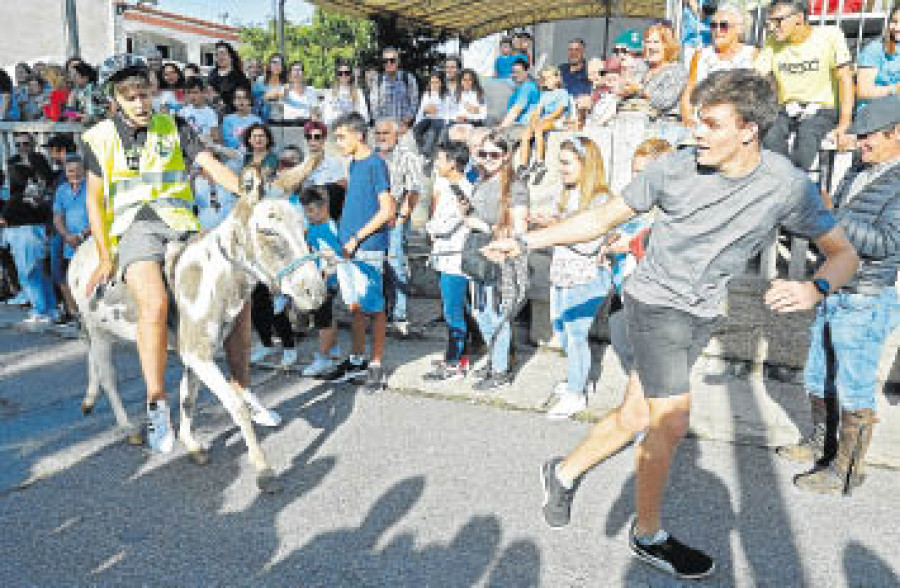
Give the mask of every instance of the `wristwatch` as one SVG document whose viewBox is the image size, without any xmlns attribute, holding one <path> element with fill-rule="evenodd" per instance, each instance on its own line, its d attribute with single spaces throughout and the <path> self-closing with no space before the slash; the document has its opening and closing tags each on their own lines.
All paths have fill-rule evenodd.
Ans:
<svg viewBox="0 0 900 588">
<path fill-rule="evenodd" d="M 826 297 L 830 294 L 831 286 L 827 279 L 820 277 L 818 278 L 814 278 L 812 282 L 817 291 L 821 293 L 823 297 Z"/>
</svg>

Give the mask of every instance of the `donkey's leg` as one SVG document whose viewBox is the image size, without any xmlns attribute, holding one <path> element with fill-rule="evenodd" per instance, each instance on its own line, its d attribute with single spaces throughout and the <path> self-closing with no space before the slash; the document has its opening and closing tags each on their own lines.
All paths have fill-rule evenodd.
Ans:
<svg viewBox="0 0 900 588">
<path fill-rule="evenodd" d="M 249 409 L 232 385 L 225 378 L 218 366 L 210 359 L 202 359 L 187 354 L 182 357 L 183 363 L 193 371 L 212 393 L 216 395 L 240 429 L 247 445 L 249 458 L 251 463 L 257 471 L 257 484 L 261 491 L 270 493 L 280 491 L 281 487 L 266 459 L 251 422 Z"/>
<path fill-rule="evenodd" d="M 198 394 L 200 382 L 190 368 L 184 365 L 180 386 L 180 408 L 179 439 L 188 450 L 190 459 L 197 465 L 206 465 L 209 461 L 208 452 L 194 437 L 192 431 L 192 420 Z"/>
<path fill-rule="evenodd" d="M 117 384 L 117 376 L 113 359 L 113 341 L 111 335 L 96 327 L 87 326 L 89 346 L 88 357 L 88 389 L 80 410 L 85 414 L 89 414 L 94 408 L 101 388 L 105 391 L 119 428 L 126 433 L 126 439 L 129 445 L 142 445 L 143 441 L 141 431 L 135 424 L 131 422 L 123 405 Z"/>
</svg>

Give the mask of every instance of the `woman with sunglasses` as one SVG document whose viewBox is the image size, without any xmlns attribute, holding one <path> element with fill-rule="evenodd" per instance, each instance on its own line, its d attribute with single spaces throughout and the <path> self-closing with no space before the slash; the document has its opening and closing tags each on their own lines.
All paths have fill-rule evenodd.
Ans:
<svg viewBox="0 0 900 588">
<path fill-rule="evenodd" d="M 527 184 L 515 178 L 512 165 L 512 146 L 502 134 L 494 131 L 485 138 L 474 154 L 480 173 L 469 200 L 470 207 L 464 222 L 470 230 L 491 234 L 495 237 L 519 235 L 527 229 L 529 194 Z M 474 280 L 470 281 L 471 310 L 484 341 L 488 342 L 497 334 L 488 364 L 488 369 L 483 368 L 475 373 L 481 378 L 472 388 L 477 391 L 490 392 L 511 385 L 510 358 L 512 329 L 511 320 L 504 320 L 505 316 L 514 311 L 528 287 L 528 262 L 523 256 L 503 265 L 500 283 L 488 284 Z"/>
<path fill-rule="evenodd" d="M 351 65 L 347 62 L 339 61 L 336 66 L 334 84 L 324 95 L 323 114 L 323 119 L 326 125 L 330 125 L 340 117 L 351 112 L 358 112 L 367 122 L 371 122 L 369 111 L 362 89 L 357 86 Z"/>
<path fill-rule="evenodd" d="M 272 108 L 273 104 L 269 101 L 265 100 L 265 95 L 270 91 L 274 89 L 283 87 L 287 82 L 287 71 L 285 67 L 285 59 L 283 55 L 279 53 L 274 53 L 269 58 L 266 64 L 263 76 L 254 82 L 252 90 L 252 95 L 257 114 L 263 121 L 269 123 L 273 115 Z M 278 119 L 282 118 L 279 114 Z"/>
<path fill-rule="evenodd" d="M 688 80 L 681 98 L 681 110 L 682 120 L 686 126 L 692 126 L 695 121 L 690 95 L 696 85 L 704 80 L 710 74 L 717 71 L 742 68 L 751 69 L 758 52 L 756 48 L 743 42 L 749 15 L 735 0 L 727 0 L 719 3 L 710 23 L 713 45 L 708 47 L 704 47 L 694 52 L 690 64 Z"/>
</svg>

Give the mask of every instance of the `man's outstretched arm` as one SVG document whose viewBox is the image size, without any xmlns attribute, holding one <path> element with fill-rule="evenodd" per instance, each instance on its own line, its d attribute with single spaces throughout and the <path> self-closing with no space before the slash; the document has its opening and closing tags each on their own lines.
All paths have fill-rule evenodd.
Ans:
<svg viewBox="0 0 900 588">
<path fill-rule="evenodd" d="M 613 196 L 610 200 L 598 207 L 590 209 L 549 227 L 526 233 L 522 236 L 529 249 L 539 249 L 555 245 L 565 245 L 587 242 L 598 238 L 617 226 L 627 221 L 637 214 L 620 196 Z M 496 240 L 484 248 L 483 253 L 491 259 L 501 259 L 511 256 L 517 256 L 522 253 L 520 242 L 514 238 Z"/>
</svg>

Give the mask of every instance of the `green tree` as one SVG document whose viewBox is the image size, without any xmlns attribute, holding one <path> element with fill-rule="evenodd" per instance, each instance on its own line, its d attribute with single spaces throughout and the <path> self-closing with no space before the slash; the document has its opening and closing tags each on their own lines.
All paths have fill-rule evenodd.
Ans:
<svg viewBox="0 0 900 588">
<path fill-rule="evenodd" d="M 333 84 L 335 65 L 339 60 L 358 64 L 358 56 L 367 53 L 374 42 L 374 26 L 370 21 L 316 9 L 310 24 L 297 24 L 285 23 L 285 48 L 287 61 L 303 61 L 307 82 L 320 89 Z M 267 28 L 253 27 L 244 27 L 241 31 L 242 42 L 240 52 L 243 58 L 254 57 L 264 60 L 270 55 L 278 51 L 275 31 L 276 23 L 272 20 Z"/>
</svg>

